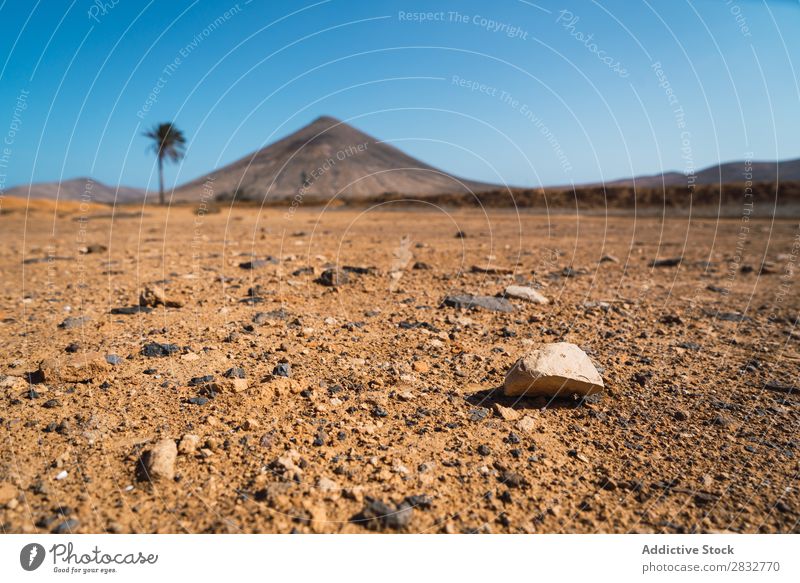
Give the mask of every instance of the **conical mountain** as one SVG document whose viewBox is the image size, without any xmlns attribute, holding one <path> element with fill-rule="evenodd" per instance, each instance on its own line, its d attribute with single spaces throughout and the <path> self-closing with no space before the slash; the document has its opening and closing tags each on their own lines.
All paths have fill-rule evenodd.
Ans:
<svg viewBox="0 0 800 583">
<path fill-rule="evenodd" d="M 175 189 L 174 200 L 199 200 L 203 197 L 226 200 L 276 201 L 298 197 L 310 201 L 338 197 L 346 200 L 364 198 L 390 193 L 398 193 L 409 196 L 421 196 L 445 193 L 492 190 L 498 186 L 462 179 L 448 174 L 414 158 L 391 146 L 332 117 L 323 116 L 290 135 L 233 163 Z"/>
</svg>

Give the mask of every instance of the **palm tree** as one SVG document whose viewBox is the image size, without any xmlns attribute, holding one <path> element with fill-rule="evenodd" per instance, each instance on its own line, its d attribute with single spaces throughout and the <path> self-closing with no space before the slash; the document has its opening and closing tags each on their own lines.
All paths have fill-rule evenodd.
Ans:
<svg viewBox="0 0 800 583">
<path fill-rule="evenodd" d="M 159 174 L 159 201 L 161 205 L 165 205 L 164 192 L 163 169 L 164 158 L 168 158 L 172 162 L 178 162 L 185 155 L 185 145 L 186 141 L 183 133 L 174 126 L 172 122 L 159 124 L 148 131 L 144 132 L 144 136 L 153 139 L 152 149 L 157 155 Z"/>
</svg>

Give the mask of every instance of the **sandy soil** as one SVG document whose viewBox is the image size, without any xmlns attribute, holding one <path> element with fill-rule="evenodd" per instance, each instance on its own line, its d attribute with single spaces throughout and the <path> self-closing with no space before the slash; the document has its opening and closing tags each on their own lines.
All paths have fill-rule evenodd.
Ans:
<svg viewBox="0 0 800 583">
<path fill-rule="evenodd" d="M 0 216 L 0 518 L 3 532 L 701 532 L 799 532 L 798 431 L 800 424 L 798 321 L 798 222 L 521 215 L 504 211 L 415 212 L 384 207 L 371 210 L 234 210 L 197 217 L 188 208 L 127 210 L 113 219 L 102 213 L 7 212 Z M 581 345 L 602 373 L 607 391 L 598 401 L 506 399 L 499 392 L 506 370 L 530 347 L 559 339 Z M 516 312 L 464 311 L 439 305 L 449 292 L 497 294 L 514 282 L 532 284 L 552 300 L 546 307 L 513 300 Z M 139 457 L 164 438 L 181 443 L 172 477 L 142 479 Z M 110 310 L 138 305 L 141 289 L 155 283 L 183 307 L 156 307 L 149 313 L 118 314 Z M 371 268 L 335 288 L 314 281 L 331 265 Z M 148 343 L 176 344 L 168 357 L 144 356 Z M 650 267 L 651 260 L 683 256 L 679 266 Z M 231 368 L 243 368 L 247 387 L 224 376 Z M 266 263 L 250 271 L 239 266 L 253 257 Z M 759 274 L 763 256 L 771 263 Z"/>
</svg>

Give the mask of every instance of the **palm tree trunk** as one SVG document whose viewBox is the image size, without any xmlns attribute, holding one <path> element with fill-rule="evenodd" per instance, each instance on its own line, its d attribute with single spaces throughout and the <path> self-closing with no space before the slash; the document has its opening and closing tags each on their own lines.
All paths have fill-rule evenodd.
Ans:
<svg viewBox="0 0 800 583">
<path fill-rule="evenodd" d="M 159 174 L 159 201 L 162 206 L 165 204 L 164 190 L 163 175 L 163 157 L 159 154 L 158 158 Z"/>
</svg>

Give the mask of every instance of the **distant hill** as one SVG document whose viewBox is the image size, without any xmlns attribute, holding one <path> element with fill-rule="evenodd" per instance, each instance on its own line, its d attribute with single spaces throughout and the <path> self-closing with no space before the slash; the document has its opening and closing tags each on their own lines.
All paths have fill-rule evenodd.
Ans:
<svg viewBox="0 0 800 583">
<path fill-rule="evenodd" d="M 346 204 L 411 197 L 447 200 L 463 200 L 465 204 L 471 204 L 463 197 L 491 201 L 505 198 L 499 194 L 510 190 L 502 186 L 459 178 L 412 157 L 397 148 L 332 117 L 322 116 L 295 132 L 226 166 L 180 186 L 167 196 L 172 202 L 227 201 L 252 202 L 281 205 L 294 199 L 311 204 L 325 203 L 335 196 Z M 87 193 L 93 203 L 139 203 L 147 194 L 141 189 L 122 186 L 110 186 L 88 178 L 77 178 L 60 182 L 40 183 L 8 189 L 4 194 L 14 197 L 55 200 L 80 201 Z M 678 171 L 577 186 L 583 196 L 604 201 L 611 197 L 620 198 L 615 204 L 646 204 L 643 199 L 663 201 L 665 191 L 685 201 L 679 189 L 687 187 L 687 177 Z M 788 190 L 782 187 L 800 181 L 800 159 L 777 162 L 753 162 L 750 169 L 752 182 L 762 185 L 761 192 L 768 193 L 767 186 L 780 181 L 782 192 L 794 192 L 795 184 Z M 698 187 L 740 184 L 746 180 L 744 160 L 711 166 L 697 171 L 694 184 Z M 532 194 L 544 190 L 512 187 L 512 191 L 525 194 L 517 202 L 521 204 L 539 199 Z M 571 192 L 572 186 L 546 186 L 547 193 Z M 713 200 L 712 192 L 706 189 L 696 202 Z M 635 184 L 638 196 L 633 197 L 632 188 Z M 475 197 L 480 193 L 491 195 L 487 197 Z"/>
<path fill-rule="evenodd" d="M 270 202 L 297 197 L 310 200 L 328 199 L 337 195 L 344 200 L 359 199 L 394 192 L 421 197 L 448 192 L 486 191 L 500 186 L 460 178 L 433 167 L 406 154 L 400 150 L 332 117 L 323 116 L 290 135 L 231 164 L 176 189 L 172 200 L 198 200 L 212 192 L 215 199 L 262 201 L 266 198 Z M 209 178 L 213 178 L 213 188 L 207 185 Z"/>
<path fill-rule="evenodd" d="M 750 178 L 754 183 L 796 181 L 800 180 L 800 159 L 777 162 L 751 162 Z M 711 166 L 696 172 L 695 184 L 704 185 L 742 183 L 749 179 L 745 177 L 746 164 L 743 160 Z M 634 179 L 630 178 L 606 182 L 606 186 L 632 186 L 650 188 L 657 188 L 663 185 L 670 186 L 685 186 L 687 182 L 687 175 L 677 172 L 668 172 L 662 174 L 639 176 Z"/>
<path fill-rule="evenodd" d="M 4 194 L 10 197 L 71 201 L 80 201 L 106 203 L 125 203 L 142 201 L 146 192 L 142 189 L 123 186 L 110 186 L 87 177 L 83 177 L 57 182 L 35 183 L 28 185 L 23 185 L 7 189 Z"/>
</svg>

